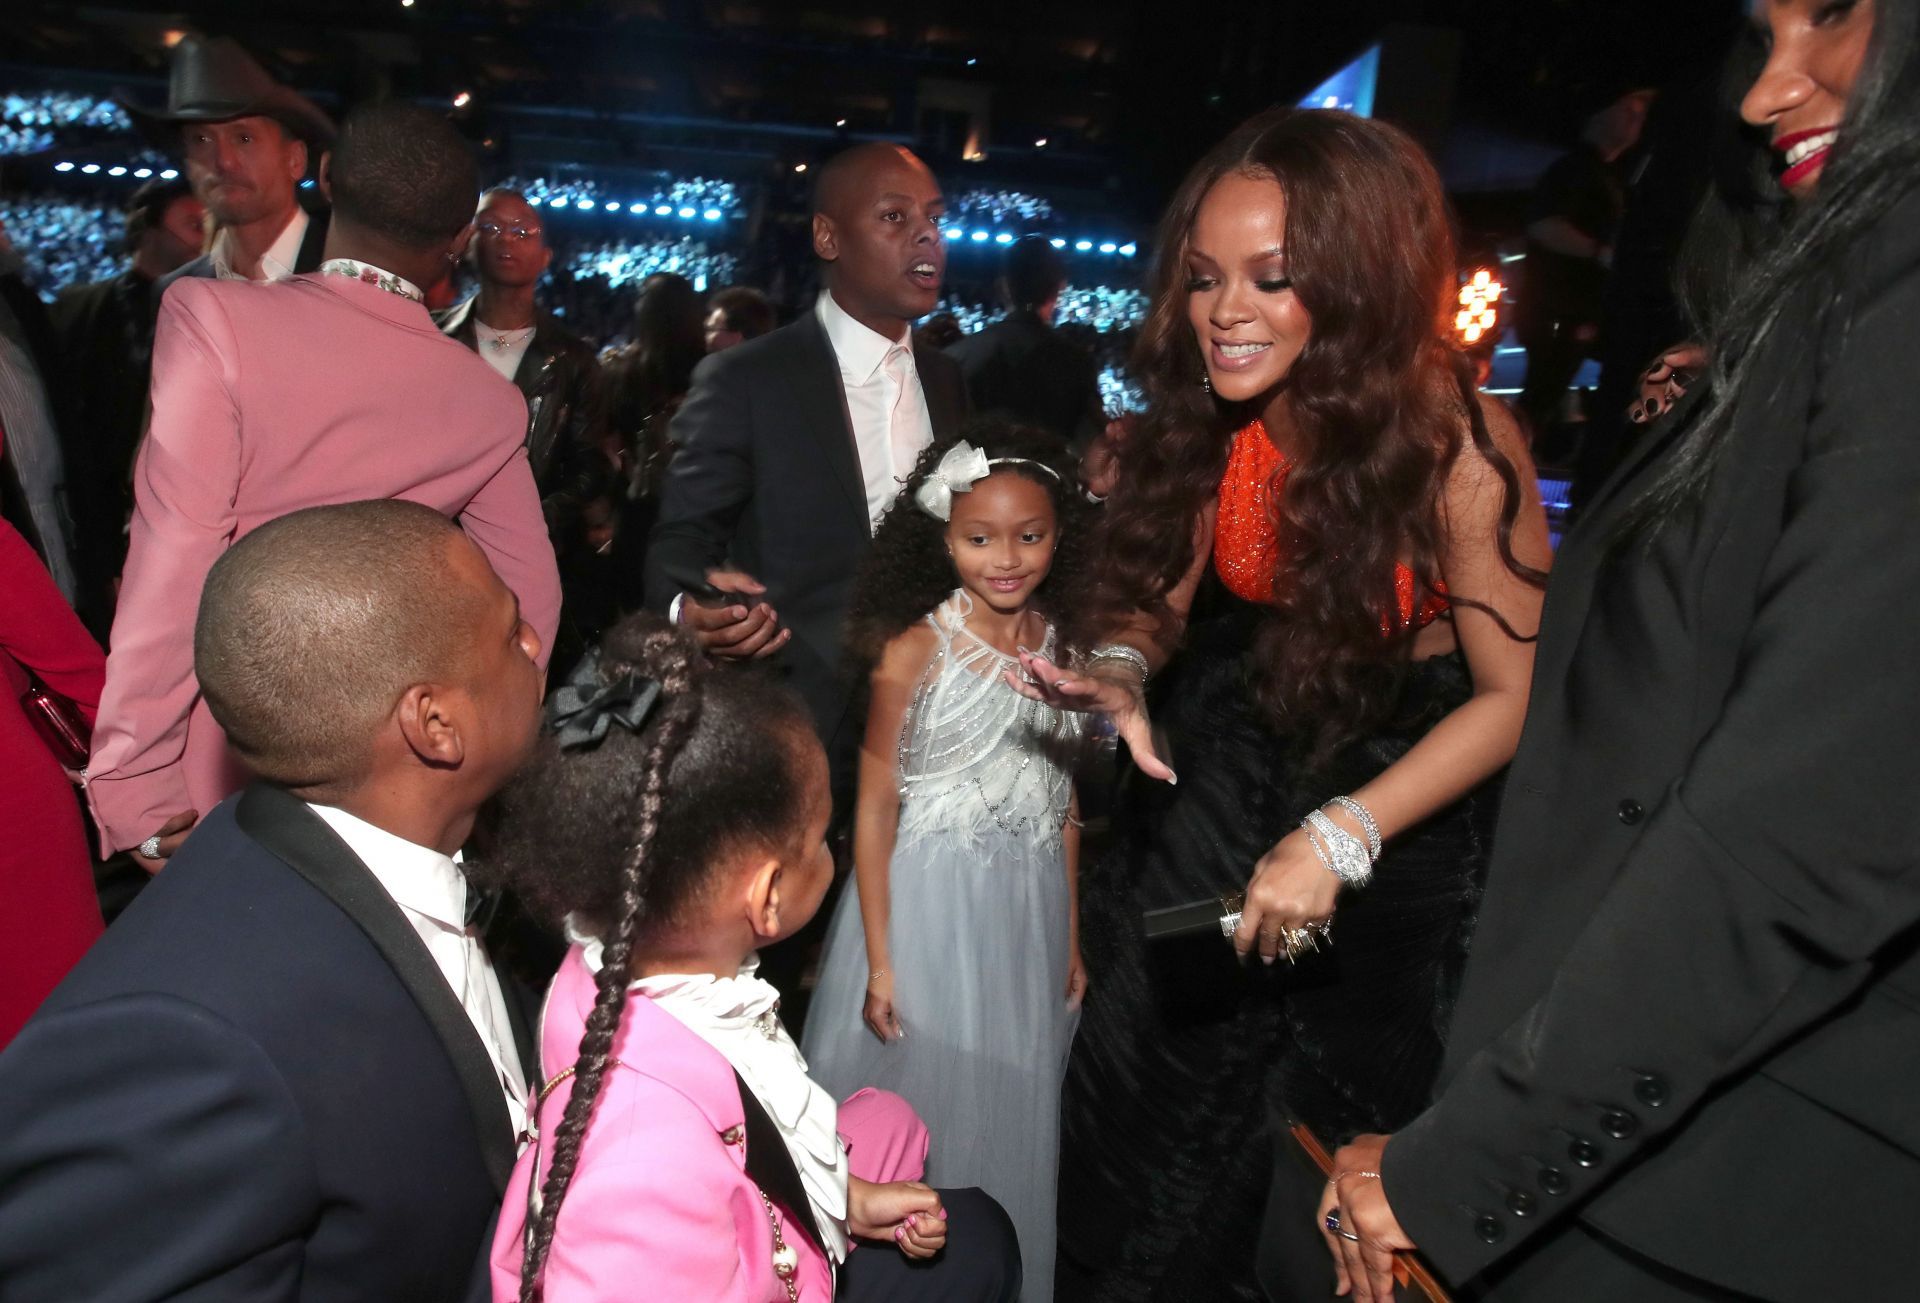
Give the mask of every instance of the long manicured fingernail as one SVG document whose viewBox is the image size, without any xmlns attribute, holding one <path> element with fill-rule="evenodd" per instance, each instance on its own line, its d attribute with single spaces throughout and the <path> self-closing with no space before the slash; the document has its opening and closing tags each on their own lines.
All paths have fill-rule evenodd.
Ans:
<svg viewBox="0 0 1920 1303">
<path fill-rule="evenodd" d="M 896 1228 L 893 1238 L 898 1242 L 903 1240 L 906 1232 L 906 1227 L 903 1225 Z"/>
</svg>

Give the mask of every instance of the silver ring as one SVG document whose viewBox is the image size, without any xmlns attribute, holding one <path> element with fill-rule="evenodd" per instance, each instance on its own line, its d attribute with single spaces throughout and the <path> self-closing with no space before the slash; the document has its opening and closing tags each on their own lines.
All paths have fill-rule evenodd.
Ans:
<svg viewBox="0 0 1920 1303">
<path fill-rule="evenodd" d="M 147 838 L 138 845 L 137 853 L 148 859 L 161 859 L 160 850 L 161 839 L 157 834 Z"/>
<path fill-rule="evenodd" d="M 1357 1234 L 1348 1231 L 1343 1227 L 1340 1208 L 1336 1206 L 1329 1211 L 1324 1220 L 1324 1224 L 1327 1230 L 1350 1242 L 1358 1242 L 1360 1238 Z"/>
</svg>

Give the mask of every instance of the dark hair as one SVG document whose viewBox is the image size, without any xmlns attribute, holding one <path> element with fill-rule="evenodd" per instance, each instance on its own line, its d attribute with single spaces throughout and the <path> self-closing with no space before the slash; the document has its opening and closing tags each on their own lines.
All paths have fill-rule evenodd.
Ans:
<svg viewBox="0 0 1920 1303">
<path fill-rule="evenodd" d="M 428 506 L 399 500 L 374 500 L 305 509 L 273 520 L 240 539 L 213 564 L 202 590 L 194 632 L 194 667 L 200 690 L 237 754 L 260 776 L 283 785 L 325 790 L 358 781 L 370 763 L 373 733 L 408 686 L 433 679 L 462 663 L 476 621 L 482 618 L 484 595 L 453 581 L 448 547 L 461 536 L 458 525 Z"/>
<path fill-rule="evenodd" d="M 924 512 L 912 496 L 951 448 L 963 440 L 984 451 L 989 458 L 1016 457 L 1039 465 L 996 466 L 994 472 L 1013 472 L 1046 488 L 1056 514 L 1057 540 L 1049 573 L 1034 595 L 1034 604 L 1054 625 L 1061 654 L 1085 650 L 1090 642 L 1092 509 L 1080 491 L 1076 470 L 1057 437 L 1002 416 L 976 417 L 953 435 L 935 441 L 923 451 L 902 491 L 875 531 L 873 547 L 857 579 L 847 619 L 847 639 L 856 670 L 865 670 L 878 661 L 888 642 L 936 608 L 951 594 L 957 581 L 945 544 L 946 523 Z"/>
<path fill-rule="evenodd" d="M 532 910 L 555 924 L 570 916 L 604 944 L 594 1006 L 585 1024 L 568 1103 L 552 1138 L 552 1160 L 541 1190 L 542 1206 L 524 1250 L 519 1298 L 536 1300 L 560 1213 L 600 1091 L 625 1006 L 636 947 L 671 927 L 710 884 L 712 868 L 729 852 L 749 843 L 784 848 L 796 841 L 810 798 L 797 763 L 812 723 L 797 698 L 759 673 L 709 670 L 692 642 L 655 615 L 634 615 L 613 626 L 602 644 L 599 673 L 607 684 L 632 671 L 660 684 L 661 702 L 638 733 L 614 723 L 600 744 L 566 751 L 544 738 L 529 765 L 503 795 L 494 853 L 473 871 L 478 881 L 511 887 Z"/>
<path fill-rule="evenodd" d="M 1783 327 L 1812 340 L 1829 322 L 1783 317 L 1788 306 L 1802 307 L 1806 288 L 1827 282 L 1857 241 L 1920 183 L 1920 22 L 1920 3 L 1877 3 L 1868 48 L 1835 143 L 1821 173 L 1817 192 L 1795 210 L 1765 253 L 1740 276 L 1719 315 L 1711 350 L 1709 404 L 1665 456 L 1661 471 L 1628 509 L 1615 533 L 1615 541 L 1650 540 L 1667 520 L 1689 517 L 1704 498 L 1733 437 L 1736 412 L 1765 400 L 1779 376 L 1756 365 Z M 1819 311 L 1828 316 L 1839 307 L 1830 289 Z M 1750 58 L 1748 68 L 1757 69 L 1763 60 Z"/>
<path fill-rule="evenodd" d="M 687 278 L 671 273 L 655 273 L 644 279 L 635 308 L 631 341 L 614 360 L 616 423 L 629 434 L 690 389 L 693 369 L 706 354 L 703 316 L 699 294 Z"/>
<path fill-rule="evenodd" d="M 412 251 L 428 251 L 453 238 L 474 218 L 479 173 L 471 149 L 444 114 L 416 104 L 387 100 L 354 109 L 344 121 L 328 167 L 332 202 L 339 215 Z"/>
<path fill-rule="evenodd" d="M 1151 304 L 1133 361 L 1150 401 L 1139 428 L 1121 447 L 1117 482 L 1098 539 L 1100 605 L 1110 624 L 1144 610 L 1168 633 L 1177 632 L 1166 594 L 1194 561 L 1196 520 L 1219 487 L 1232 434 L 1259 414 L 1252 406 L 1218 402 L 1204 386 L 1203 358 L 1188 321 L 1187 245 L 1201 202 L 1217 182 L 1233 174 L 1273 178 L 1285 193 L 1287 274 L 1313 325 L 1283 391 L 1301 442 L 1278 505 L 1283 552 L 1258 642 L 1255 696 L 1277 725 L 1308 726 L 1322 755 L 1387 715 L 1416 629 L 1402 621 L 1383 636 L 1382 614 L 1398 611 L 1396 562 L 1413 569 L 1416 605 L 1436 594 L 1447 541 L 1443 493 L 1467 436 L 1503 482 L 1504 498 L 1496 544 L 1508 569 L 1536 583 L 1545 579 L 1513 556 L 1510 537 L 1523 499 L 1516 471 L 1487 434 L 1464 357 L 1453 347 L 1444 316 L 1454 296 L 1457 269 L 1450 218 L 1438 177 L 1420 147 L 1400 129 L 1341 112 L 1276 109 L 1245 122 L 1193 167 L 1159 225 Z M 1453 594 L 1454 605 L 1481 605 Z"/>
<path fill-rule="evenodd" d="M 1027 236 L 1015 242 L 1007 252 L 1003 273 L 1003 284 L 1006 306 L 1015 311 L 1029 311 L 1055 297 L 1068 282 L 1066 263 L 1043 236 Z"/>
<path fill-rule="evenodd" d="M 126 214 L 125 249 L 130 254 L 137 254 L 141 243 L 148 232 L 161 224 L 173 202 L 192 197 L 191 184 L 182 177 L 171 180 L 153 179 L 139 187 L 128 202 Z"/>
<path fill-rule="evenodd" d="M 721 312 L 728 328 L 738 333 L 745 339 L 756 338 L 773 330 L 776 324 L 776 314 L 772 303 L 764 293 L 752 287 L 736 286 L 722 289 L 712 294 L 708 301 L 709 313 L 716 310 Z"/>
</svg>

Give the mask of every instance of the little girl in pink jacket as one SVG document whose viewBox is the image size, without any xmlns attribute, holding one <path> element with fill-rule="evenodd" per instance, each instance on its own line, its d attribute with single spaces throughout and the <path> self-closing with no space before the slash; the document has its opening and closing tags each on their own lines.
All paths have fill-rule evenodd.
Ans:
<svg viewBox="0 0 1920 1303">
<path fill-rule="evenodd" d="M 830 809 L 825 756 L 797 699 L 757 675 L 708 671 L 689 642 L 650 616 L 620 624 L 549 705 L 552 735 L 509 796 L 493 871 L 535 909 L 564 922 L 574 943 L 546 998 L 534 1141 L 519 1158 L 498 1226 L 491 1261 L 495 1302 L 645 1299 L 671 1303 L 825 1303 L 829 1300 L 1015 1300 L 1020 1283 L 1017 1242 L 1003 1210 L 979 1190 L 934 1190 L 920 1182 L 930 1137 L 906 1100 L 865 1089 L 839 1105 L 806 1075 L 804 1061 L 779 1020 L 777 991 L 755 976 L 755 949 L 799 930 L 817 910 L 833 873 L 824 835 Z"/>
</svg>

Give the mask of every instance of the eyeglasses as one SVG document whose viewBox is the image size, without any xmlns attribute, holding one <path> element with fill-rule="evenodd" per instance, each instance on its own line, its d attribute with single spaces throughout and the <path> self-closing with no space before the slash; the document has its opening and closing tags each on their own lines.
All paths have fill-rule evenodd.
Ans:
<svg viewBox="0 0 1920 1303">
<path fill-rule="evenodd" d="M 481 222 L 476 225 L 476 231 L 481 236 L 491 238 L 503 238 L 515 241 L 522 241 L 539 236 L 542 232 L 540 227 L 517 224 L 506 226 L 491 222 Z"/>
</svg>

